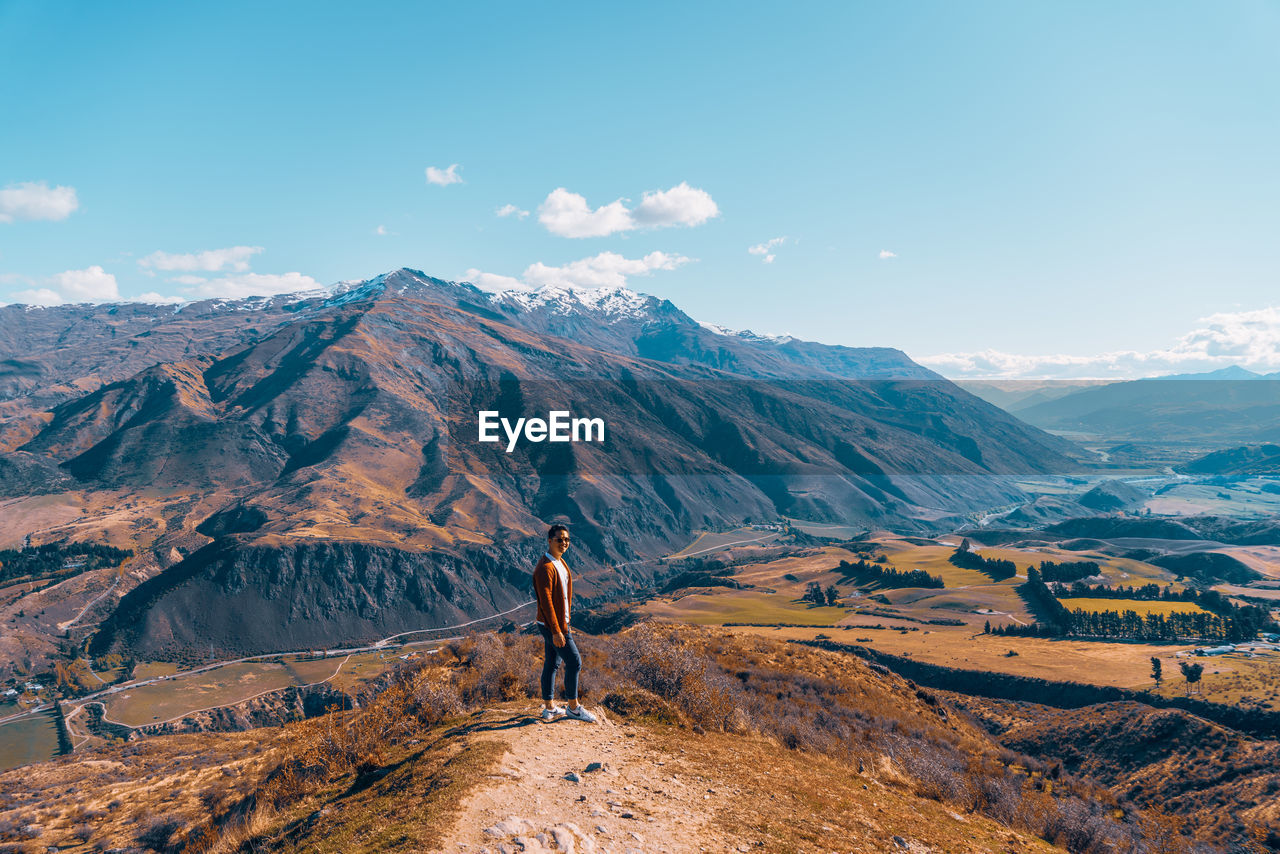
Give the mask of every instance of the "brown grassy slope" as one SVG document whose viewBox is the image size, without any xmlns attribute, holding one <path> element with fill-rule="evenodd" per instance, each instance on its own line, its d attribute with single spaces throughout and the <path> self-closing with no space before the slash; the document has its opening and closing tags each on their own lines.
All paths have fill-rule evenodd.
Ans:
<svg viewBox="0 0 1280 854">
<path fill-rule="evenodd" d="M 1280 844 L 1280 742 L 1253 739 L 1176 709 L 1156 710 L 1133 702 L 1108 703 L 1067 711 L 1038 705 L 949 695 L 956 704 L 972 712 L 1010 748 L 1042 757 L 1045 761 L 1059 760 L 1070 773 L 1085 775 L 1110 787 L 1117 795 L 1145 806 L 1154 806 L 1191 819 L 1220 838 L 1241 838 L 1248 834 L 1248 825 L 1269 827 L 1273 844 Z"/>
<path fill-rule="evenodd" d="M 1072 851 L 1128 850 L 1143 840 L 1181 844 L 1163 828 L 1066 778 L 1050 781 L 1033 761 L 1008 753 L 946 703 L 894 675 L 848 656 L 700 629 L 638 626 L 615 638 L 583 638 L 587 703 L 634 733 L 631 738 L 606 725 L 576 729 L 492 725 L 527 719 L 540 648 L 534 637 L 485 634 L 448 646 L 429 661 L 400 669 L 360 710 L 232 736 L 170 736 L 98 751 L 0 776 L 0 827 L 9 840 L 35 851 L 52 844 L 83 852 L 94 846 L 182 845 L 189 851 L 434 851 L 451 834 L 480 833 L 482 821 L 527 809 L 529 793 L 546 795 L 549 815 L 574 809 L 577 793 L 537 770 L 488 816 L 467 806 L 510 785 L 509 756 L 536 760 L 554 753 L 536 739 L 565 736 L 584 754 L 610 750 L 618 775 L 614 801 L 634 800 L 641 818 L 688 817 L 707 830 L 709 851 L 748 845 L 771 851 L 895 850 L 895 834 L 914 851 L 1049 851 L 1048 839 Z M 223 765 L 234 766 L 231 787 L 219 781 Z M 457 816 L 473 817 L 455 833 L 451 828 Z"/>
</svg>

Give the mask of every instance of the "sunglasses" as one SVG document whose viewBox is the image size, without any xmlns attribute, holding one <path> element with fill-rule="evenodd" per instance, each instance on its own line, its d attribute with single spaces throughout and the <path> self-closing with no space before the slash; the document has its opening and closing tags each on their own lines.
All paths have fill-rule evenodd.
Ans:
<svg viewBox="0 0 1280 854">
<path fill-rule="evenodd" d="M 565 536 L 555 538 L 555 541 L 567 543 L 570 542 L 570 537 Z"/>
</svg>

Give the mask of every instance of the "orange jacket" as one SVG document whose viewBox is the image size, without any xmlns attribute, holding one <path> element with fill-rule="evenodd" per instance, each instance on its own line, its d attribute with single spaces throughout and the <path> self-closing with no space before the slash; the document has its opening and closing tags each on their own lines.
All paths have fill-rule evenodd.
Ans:
<svg viewBox="0 0 1280 854">
<path fill-rule="evenodd" d="M 549 558 L 544 554 L 538 561 L 533 574 L 533 584 L 537 601 L 537 621 L 545 625 L 554 632 L 558 630 L 562 634 L 568 634 L 568 614 L 566 610 L 566 595 L 561 589 L 559 574 Z M 567 600 L 571 602 L 573 594 L 573 576 L 562 556 L 560 560 L 565 567 L 568 580 Z"/>
</svg>

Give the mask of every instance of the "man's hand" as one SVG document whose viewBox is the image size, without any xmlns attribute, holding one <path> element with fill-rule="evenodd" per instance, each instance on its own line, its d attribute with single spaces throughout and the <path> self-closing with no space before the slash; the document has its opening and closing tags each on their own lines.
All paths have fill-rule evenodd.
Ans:
<svg viewBox="0 0 1280 854">
<path fill-rule="evenodd" d="M 552 639 L 553 645 L 558 648 L 561 648 L 565 646 L 566 640 L 565 636 L 558 631 L 553 634 Z"/>
</svg>

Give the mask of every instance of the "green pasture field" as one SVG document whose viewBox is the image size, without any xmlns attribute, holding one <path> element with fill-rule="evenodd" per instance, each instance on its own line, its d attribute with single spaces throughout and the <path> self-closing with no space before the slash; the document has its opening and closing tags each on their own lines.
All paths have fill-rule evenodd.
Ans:
<svg viewBox="0 0 1280 854">
<path fill-rule="evenodd" d="M 180 668 L 177 664 L 170 662 L 139 662 L 134 666 L 133 678 L 139 680 L 148 679 L 176 674 Z"/>
<path fill-rule="evenodd" d="M 842 607 L 815 607 L 780 594 L 769 594 L 757 591 L 735 591 L 723 593 L 705 594 L 690 594 L 672 601 L 650 602 L 644 608 L 656 616 L 671 618 L 700 625 L 721 625 L 725 623 L 757 623 L 761 624 L 790 623 L 820 626 L 834 624 L 846 616 L 849 610 Z"/>
<path fill-rule="evenodd" d="M 177 677 L 152 684 L 133 688 L 103 698 L 107 719 L 131 726 L 143 726 L 175 719 L 199 710 L 235 704 L 266 692 L 327 681 L 342 690 L 351 691 L 397 662 L 397 657 L 413 649 L 388 648 L 349 656 L 318 657 L 292 656 L 277 660 L 234 663 L 200 673 Z M 171 664 L 139 664 L 134 672 L 150 672 L 151 676 L 172 674 L 176 670 Z"/>
<path fill-rule="evenodd" d="M 57 755 L 58 745 L 56 719 L 52 710 L 16 720 L 0 725 L 0 772 L 30 763 L 47 761 Z"/>
<path fill-rule="evenodd" d="M 735 545 L 766 545 L 780 535 L 776 532 L 760 530 L 744 527 L 721 533 L 703 532 L 691 543 L 679 551 L 667 556 L 667 559 L 708 555 Z"/>
<path fill-rule="evenodd" d="M 812 522 L 793 519 L 786 519 L 792 526 L 805 533 L 815 536 L 846 540 L 858 535 L 866 529 L 855 526 Z"/>
<path fill-rule="evenodd" d="M 359 655 L 311 659 L 290 657 L 280 661 L 242 662 L 187 676 L 180 676 L 157 683 L 133 688 L 104 698 L 107 719 L 131 726 L 142 726 L 174 719 L 199 710 L 234 704 L 266 692 L 327 681 L 338 674 L 337 687 L 348 687 L 386 667 L 384 657 L 393 657 L 391 651 Z M 348 671 L 348 667 L 361 672 L 357 675 Z M 370 664 L 377 662 L 371 673 Z"/>
</svg>

